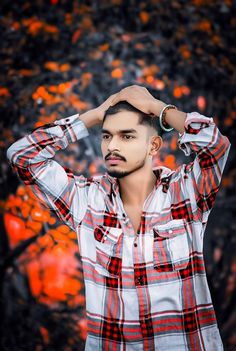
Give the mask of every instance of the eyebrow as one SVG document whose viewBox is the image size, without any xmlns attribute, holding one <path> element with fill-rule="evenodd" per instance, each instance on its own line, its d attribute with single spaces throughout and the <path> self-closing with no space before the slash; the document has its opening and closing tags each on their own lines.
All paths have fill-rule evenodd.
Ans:
<svg viewBox="0 0 236 351">
<path fill-rule="evenodd" d="M 125 129 L 123 130 L 118 130 L 118 133 L 122 134 L 126 134 L 135 133 L 137 134 L 137 131 L 134 129 Z M 102 133 L 110 134 L 110 135 L 112 134 L 109 130 L 105 129 L 102 129 Z"/>
</svg>

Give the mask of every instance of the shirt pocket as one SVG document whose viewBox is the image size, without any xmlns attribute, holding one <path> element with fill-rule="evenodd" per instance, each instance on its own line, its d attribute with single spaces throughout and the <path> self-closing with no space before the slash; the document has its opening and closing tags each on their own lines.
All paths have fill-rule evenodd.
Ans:
<svg viewBox="0 0 236 351">
<path fill-rule="evenodd" d="M 153 254 L 154 268 L 159 271 L 165 272 L 185 269 L 189 262 L 190 251 L 189 246 L 189 241 L 187 227 L 185 219 L 175 219 L 163 224 L 158 224 L 153 227 Z"/>
<path fill-rule="evenodd" d="M 96 249 L 96 257 L 95 270 L 100 274 L 108 277 L 119 278 L 121 272 L 122 264 L 122 229 L 118 228 L 103 226 L 96 226 L 94 229 L 94 233 Z"/>
</svg>

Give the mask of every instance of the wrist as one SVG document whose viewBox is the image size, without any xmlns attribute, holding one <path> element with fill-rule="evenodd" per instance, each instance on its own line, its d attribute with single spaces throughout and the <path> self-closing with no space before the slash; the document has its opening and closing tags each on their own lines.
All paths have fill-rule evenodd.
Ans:
<svg viewBox="0 0 236 351">
<path fill-rule="evenodd" d="M 162 110 L 160 114 L 159 119 L 160 125 L 162 129 L 168 132 L 169 131 L 173 130 L 174 128 L 167 123 L 165 119 L 166 115 L 168 111 L 168 110 L 173 109 L 177 110 L 177 107 L 175 105 L 167 104 Z"/>
<path fill-rule="evenodd" d="M 153 114 L 159 117 L 162 110 L 166 105 L 167 104 L 162 101 L 157 99 L 153 100 L 155 101 L 152 101 L 150 108 L 152 114 Z"/>
<path fill-rule="evenodd" d="M 92 110 L 94 115 L 94 117 L 95 115 L 99 123 L 102 123 L 104 116 L 104 110 L 100 110 L 98 106 L 97 108 L 95 108 Z"/>
<path fill-rule="evenodd" d="M 92 127 L 101 123 L 101 120 L 97 110 L 96 109 L 92 109 L 80 115 L 79 114 L 79 118 L 83 123 L 84 121 L 85 126 L 88 128 Z"/>
</svg>

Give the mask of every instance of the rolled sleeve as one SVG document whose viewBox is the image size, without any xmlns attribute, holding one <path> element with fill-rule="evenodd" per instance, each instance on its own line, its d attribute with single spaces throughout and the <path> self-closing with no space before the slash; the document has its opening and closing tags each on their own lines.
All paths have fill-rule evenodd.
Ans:
<svg viewBox="0 0 236 351">
<path fill-rule="evenodd" d="M 185 129 L 184 133 L 179 133 L 178 144 L 179 148 L 183 151 L 186 156 L 194 153 L 195 155 L 194 161 L 187 163 L 181 168 L 182 172 L 183 185 L 185 193 L 187 193 L 190 200 L 193 212 L 198 220 L 206 221 L 214 204 L 217 192 L 218 192 L 223 172 L 228 156 L 231 145 L 227 136 L 222 135 L 215 123 L 212 117 L 207 117 L 196 112 L 188 113 L 185 122 Z"/>
</svg>

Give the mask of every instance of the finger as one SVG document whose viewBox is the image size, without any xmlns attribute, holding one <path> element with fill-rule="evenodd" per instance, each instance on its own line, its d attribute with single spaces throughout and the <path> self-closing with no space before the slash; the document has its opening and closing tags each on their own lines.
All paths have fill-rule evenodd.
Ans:
<svg viewBox="0 0 236 351">
<path fill-rule="evenodd" d="M 115 98 L 116 94 L 112 94 L 114 95 L 110 95 L 105 101 L 105 102 L 109 103 Z"/>
<path fill-rule="evenodd" d="M 108 98 L 112 101 L 117 95 L 117 93 L 115 93 L 113 94 Z"/>
<path fill-rule="evenodd" d="M 110 105 L 113 106 L 120 101 L 121 101 L 121 94 L 118 93 L 113 100 L 112 100 Z"/>
</svg>

